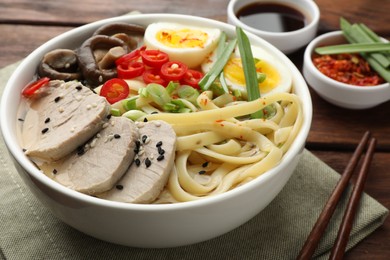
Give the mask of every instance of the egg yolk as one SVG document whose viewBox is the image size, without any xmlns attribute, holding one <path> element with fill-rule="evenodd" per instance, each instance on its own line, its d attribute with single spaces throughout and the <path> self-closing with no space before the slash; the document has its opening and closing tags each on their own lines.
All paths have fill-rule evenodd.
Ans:
<svg viewBox="0 0 390 260">
<path fill-rule="evenodd" d="M 196 47 L 203 48 L 207 41 L 208 37 L 207 33 L 199 30 L 187 29 L 171 30 L 173 29 L 165 29 L 157 33 L 156 38 L 160 43 L 168 47 L 175 48 L 192 48 Z"/>
<path fill-rule="evenodd" d="M 260 60 L 255 63 L 256 71 L 260 73 L 264 73 L 266 76 L 265 80 L 261 83 L 259 83 L 259 87 L 262 93 L 266 93 L 270 91 L 275 88 L 278 84 L 280 80 L 280 76 L 277 70 L 270 64 L 263 60 Z M 245 86 L 245 77 L 244 72 L 242 67 L 242 63 L 240 58 L 231 58 L 226 65 L 224 69 L 224 73 L 225 77 L 229 79 L 233 83 L 241 86 Z"/>
</svg>

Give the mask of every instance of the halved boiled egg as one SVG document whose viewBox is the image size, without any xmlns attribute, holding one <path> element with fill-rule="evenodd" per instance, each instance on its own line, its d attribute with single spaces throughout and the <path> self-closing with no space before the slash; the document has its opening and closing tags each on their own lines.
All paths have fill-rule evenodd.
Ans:
<svg viewBox="0 0 390 260">
<path fill-rule="evenodd" d="M 167 53 L 172 61 L 178 61 L 182 62 L 191 68 L 198 67 L 204 60 L 215 48 L 219 40 L 221 33 L 220 29 L 201 27 L 176 23 L 158 22 L 149 25 L 146 29 L 144 36 L 144 42 L 147 48 L 152 49 L 157 49 L 166 53 Z"/>
<path fill-rule="evenodd" d="M 265 96 L 271 93 L 278 92 L 288 92 L 291 90 L 292 82 L 292 77 L 290 72 L 286 66 L 279 61 L 273 56 L 262 48 L 257 46 L 251 46 L 253 56 L 255 61 L 256 71 L 260 73 L 263 73 L 267 76 L 263 82 L 259 83 L 259 87 L 261 96 Z M 246 97 L 247 93 L 244 73 L 240 54 L 238 48 L 236 48 L 223 70 L 225 79 L 227 84 L 231 90 L 240 90 L 242 94 Z M 215 52 L 202 64 L 202 70 L 206 73 L 210 70 L 216 60 L 216 55 Z"/>
</svg>

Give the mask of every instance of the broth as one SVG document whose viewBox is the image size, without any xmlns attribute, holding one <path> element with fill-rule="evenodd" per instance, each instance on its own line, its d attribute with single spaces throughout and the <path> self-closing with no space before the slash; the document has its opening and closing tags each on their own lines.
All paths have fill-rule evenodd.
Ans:
<svg viewBox="0 0 390 260">
<path fill-rule="evenodd" d="M 265 31 L 274 32 L 285 32 L 294 31 L 302 28 L 307 24 L 306 18 L 301 12 L 294 8 L 287 5 L 280 4 L 274 3 L 268 3 L 256 2 L 245 6 L 240 9 L 236 14 L 236 15 L 241 21 L 247 25 L 256 29 Z"/>
</svg>

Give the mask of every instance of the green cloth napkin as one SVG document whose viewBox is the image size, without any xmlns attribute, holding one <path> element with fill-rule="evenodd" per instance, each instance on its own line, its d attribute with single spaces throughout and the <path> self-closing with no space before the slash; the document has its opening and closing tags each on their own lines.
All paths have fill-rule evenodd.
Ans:
<svg viewBox="0 0 390 260">
<path fill-rule="evenodd" d="M 302 157 L 293 175 L 282 191 L 269 206 L 251 220 L 238 228 L 226 234 L 211 240 L 193 245 L 175 248 L 159 249 L 145 249 L 125 247 L 108 243 L 88 236 L 66 225 L 51 214 L 30 192 L 17 173 L 10 159 L 2 138 L 0 140 L 0 259 L 153 259 L 294 259 L 298 253 L 340 176 L 325 164 L 308 151 L 304 150 Z M 388 210 L 368 195 L 364 193 L 353 227 L 348 245 L 348 249 L 354 246 L 381 225 L 388 214 Z M 349 197 L 346 193 L 341 201 L 315 254 L 317 259 L 324 259 L 328 257 L 346 206 Z M 13 64 L 0 71 L 0 94 L 7 80 L 17 64 Z"/>
</svg>

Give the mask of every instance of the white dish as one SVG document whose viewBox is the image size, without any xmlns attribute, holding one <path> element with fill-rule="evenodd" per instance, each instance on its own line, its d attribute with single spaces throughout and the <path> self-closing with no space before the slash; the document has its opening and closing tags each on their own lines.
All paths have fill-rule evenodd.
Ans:
<svg viewBox="0 0 390 260">
<path fill-rule="evenodd" d="M 230 36 L 234 35 L 235 30 L 233 26 L 220 22 L 203 18 L 182 15 L 160 14 L 145 14 L 119 17 L 95 22 L 72 30 L 54 38 L 41 46 L 27 57 L 23 61 L 10 78 L 2 97 L 1 108 L 1 128 L 5 141 L 18 172 L 35 196 L 55 215 L 64 222 L 82 232 L 102 240 L 127 246 L 155 248 L 172 247 L 191 244 L 207 240 L 226 233 L 238 227 L 263 210 L 276 196 L 288 181 L 294 170 L 304 146 L 310 128 L 312 115 L 312 105 L 308 88 L 301 74 L 291 61 L 282 53 L 266 41 L 252 34 L 248 34 L 250 41 L 255 45 L 259 45 L 273 54 L 288 67 L 292 74 L 294 91 L 301 99 L 304 113 L 304 119 L 302 127 L 296 139 L 278 166 L 252 181 L 223 194 L 197 201 L 165 205 L 150 205 L 130 204 L 108 201 L 89 196 L 64 187 L 40 172 L 24 154 L 18 143 L 16 134 L 17 116 L 17 108 L 21 101 L 20 91 L 35 75 L 37 66 L 42 56 L 48 51 L 58 48 L 76 48 L 98 28 L 104 24 L 115 22 L 123 22 L 136 23 L 145 26 L 153 22 L 162 21 L 182 23 L 183 22 L 223 29 Z"/>
<path fill-rule="evenodd" d="M 238 26 L 268 41 L 284 53 L 289 54 L 303 47 L 311 41 L 316 35 L 320 17 L 320 11 L 316 3 L 310 0 L 271 0 L 231 0 L 228 5 L 227 12 L 228 18 L 228 22 L 233 25 Z M 245 6 L 256 2 L 260 2 L 280 4 L 290 6 L 302 12 L 309 22 L 302 28 L 294 31 L 284 32 L 272 32 L 256 29 L 242 22 L 236 15 L 239 10 Z"/>
<path fill-rule="evenodd" d="M 304 54 L 303 73 L 310 87 L 311 87 L 325 100 L 337 106 L 350 109 L 367 109 L 373 107 L 390 100 L 390 84 L 386 83 L 375 86 L 362 87 L 343 83 L 330 78 L 321 73 L 313 64 L 312 59 L 313 52 L 316 47 L 347 43 L 341 31 L 334 31 L 319 36 L 312 41 L 307 47 Z"/>
</svg>

